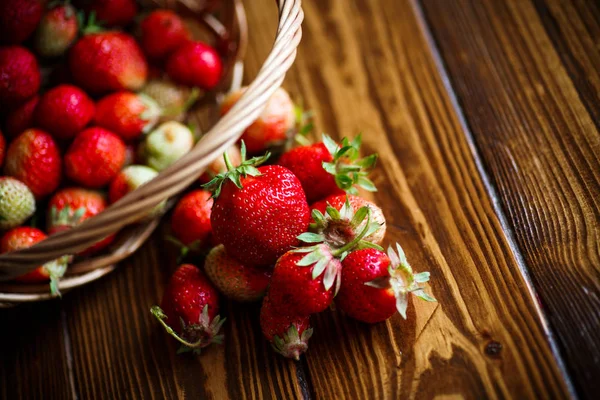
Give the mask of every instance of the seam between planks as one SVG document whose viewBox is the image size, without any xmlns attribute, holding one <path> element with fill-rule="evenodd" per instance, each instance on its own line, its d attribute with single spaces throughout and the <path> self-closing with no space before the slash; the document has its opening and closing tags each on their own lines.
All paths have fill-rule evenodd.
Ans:
<svg viewBox="0 0 600 400">
<path fill-rule="evenodd" d="M 464 133 L 476 166 L 485 188 L 489 196 L 495 213 L 498 218 L 509 247 L 513 255 L 531 298 L 552 352 L 571 398 L 576 399 L 577 395 L 552 330 L 538 300 L 537 292 L 533 284 L 525 261 L 521 251 L 515 239 L 513 230 L 508 222 L 495 187 L 492 183 L 482 161 L 480 154 L 457 96 L 437 45 L 425 17 L 420 0 L 409 0 L 421 30 L 430 50 L 432 57 L 457 118 L 460 126 Z"/>
<path fill-rule="evenodd" d="M 61 322 L 63 334 L 63 337 L 68 374 L 69 384 L 71 391 L 72 398 L 75 400 L 79 399 L 79 397 L 76 389 L 73 368 L 73 355 L 71 341 L 67 321 L 67 317 L 65 309 L 61 309 Z"/>
</svg>

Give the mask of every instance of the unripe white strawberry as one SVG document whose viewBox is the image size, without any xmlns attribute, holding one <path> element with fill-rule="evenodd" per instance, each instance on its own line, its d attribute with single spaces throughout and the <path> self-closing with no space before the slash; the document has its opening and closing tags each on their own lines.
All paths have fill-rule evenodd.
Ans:
<svg viewBox="0 0 600 400">
<path fill-rule="evenodd" d="M 194 145 L 194 138 L 192 133 L 188 127 L 176 121 L 171 121 L 162 124 L 147 136 L 140 149 L 140 158 L 149 166 L 158 171 L 162 171 L 191 150 Z"/>
<path fill-rule="evenodd" d="M 34 195 L 26 185 L 18 180 L 10 177 L 0 177 L 0 230 L 6 230 L 20 225 L 34 214 L 36 207 Z"/>
<path fill-rule="evenodd" d="M 191 89 L 187 87 L 179 85 L 165 79 L 155 79 L 148 82 L 141 92 L 154 100 L 163 111 L 163 116 L 161 122 L 169 120 L 181 120 L 187 110 L 197 99 L 199 95 L 198 90 Z"/>
<path fill-rule="evenodd" d="M 119 200 L 127 194 L 153 179 L 158 175 L 157 171 L 149 167 L 142 165 L 130 165 L 121 170 L 115 179 L 111 183 L 109 189 L 109 199 L 111 204 Z M 154 208 L 150 215 L 155 215 L 159 213 L 163 210 L 165 202 L 162 202 Z"/>
</svg>

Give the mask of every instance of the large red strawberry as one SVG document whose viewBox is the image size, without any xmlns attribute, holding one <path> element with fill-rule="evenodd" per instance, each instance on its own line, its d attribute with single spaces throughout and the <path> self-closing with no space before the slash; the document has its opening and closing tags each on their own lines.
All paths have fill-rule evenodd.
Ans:
<svg viewBox="0 0 600 400">
<path fill-rule="evenodd" d="M 165 328 L 169 334 L 176 338 L 183 346 L 181 350 L 192 350 L 197 351 L 213 343 L 222 343 L 222 336 L 218 333 L 225 320 L 218 317 L 219 305 L 219 296 L 217 291 L 212 285 L 203 272 L 193 265 L 189 264 L 180 265 L 170 279 L 162 299 L 161 307 L 153 306 L 151 312 Z"/>
<path fill-rule="evenodd" d="M 42 95 L 35 111 L 35 119 L 38 126 L 52 134 L 55 137 L 61 139 L 70 139 L 74 137 L 94 118 L 95 106 L 92 100 L 84 91 L 73 85 L 64 84 L 53 88 Z"/>
<path fill-rule="evenodd" d="M 376 191 L 375 187 L 367 176 L 375 164 L 377 157 L 376 153 L 363 159 L 358 159 L 362 136 L 358 136 L 351 142 L 344 137 L 340 146 L 327 135 L 323 135 L 323 142 L 295 148 L 283 154 L 277 163 L 293 171 L 301 182 L 310 203 L 323 199 L 328 196 L 345 192 L 356 193 L 355 185 L 370 191 Z"/>
<path fill-rule="evenodd" d="M 76 3 L 82 8 L 90 14 L 93 12 L 98 22 L 105 26 L 125 26 L 132 22 L 138 11 L 138 7 L 135 0 L 76 0 Z"/>
<path fill-rule="evenodd" d="M 51 294 L 60 295 L 58 285 L 59 280 L 65 273 L 70 257 L 64 256 L 61 258 L 48 262 L 32 271 L 25 274 L 15 279 L 20 282 L 30 283 L 50 281 Z M 5 233 L 0 242 L 0 252 L 5 253 L 15 251 L 29 247 L 43 240 L 47 237 L 45 233 L 36 228 L 30 227 L 17 227 Z"/>
<path fill-rule="evenodd" d="M 224 244 L 228 254 L 249 266 L 272 266 L 280 256 L 298 244 L 297 236 L 307 230 L 310 217 L 305 195 L 297 178 L 288 170 L 280 166 L 272 165 L 256 168 L 255 166 L 266 160 L 269 155 L 245 161 L 245 148 L 242 144 L 242 164 L 238 167 L 233 167 L 226 152 L 224 156 L 228 171 L 219 175 L 205 186 L 212 188 L 215 198 L 211 218 L 213 233 L 218 243 Z"/>
<path fill-rule="evenodd" d="M 41 130 L 35 129 L 28 129 L 18 136 L 10 145 L 7 152 L 4 170 L 5 174 L 17 178 L 28 186 L 37 199 L 45 197 L 57 189 L 60 183 L 62 175 L 62 159 L 57 145 L 52 137 L 47 133 Z"/>
<path fill-rule="evenodd" d="M 17 46 L 0 47 L 0 105 L 13 107 L 23 102 L 38 92 L 41 81 L 39 66 L 35 57 L 30 51 L 23 47 Z"/>
<path fill-rule="evenodd" d="M 283 144 L 288 138 L 288 133 L 295 128 L 296 116 L 293 103 L 288 93 L 283 88 L 279 88 L 271 97 L 268 101 L 265 107 L 259 116 L 244 132 L 241 139 L 244 141 L 250 154 L 255 154 L 262 153 L 270 147 Z M 221 115 L 226 114 L 240 98 L 246 88 L 243 88 L 239 90 L 231 93 L 226 97 L 221 106 Z"/>
<path fill-rule="evenodd" d="M 83 88 L 92 93 L 102 93 L 120 90 L 137 90 L 144 86 L 148 72 L 148 67 L 144 55 L 132 36 L 125 33 L 113 31 L 88 34 L 79 39 L 69 52 L 69 65 L 74 81 Z"/>
<path fill-rule="evenodd" d="M 288 314 L 278 314 L 273 306 L 269 296 L 265 296 L 260 313 L 260 324 L 262 332 L 265 337 L 272 345 L 275 351 L 287 358 L 299 360 L 300 355 L 307 351 L 308 347 L 308 341 L 313 334 L 313 330 L 310 326 L 310 316 L 291 316 Z"/>
<path fill-rule="evenodd" d="M 429 272 L 414 274 L 401 247 L 397 245 L 397 254 L 391 246 L 388 251 L 388 255 L 376 249 L 363 249 L 352 252 L 343 260 L 343 271 L 341 288 L 336 299 L 336 305 L 343 311 L 351 317 L 364 322 L 373 323 L 384 321 L 397 312 L 405 319 L 408 300 L 408 294 L 412 294 L 426 301 L 437 301 L 425 292 L 422 283 L 429 281 Z"/>
<path fill-rule="evenodd" d="M 189 248 L 196 249 L 206 244 L 212 232 L 210 217 L 213 204 L 213 200 L 209 191 L 203 190 L 194 190 L 181 198 L 174 209 L 171 220 L 171 228 L 176 239 Z"/>
<path fill-rule="evenodd" d="M 205 260 L 204 269 L 208 277 L 220 292 L 230 299 L 241 302 L 252 302 L 261 299 L 265 293 L 270 280 L 271 274 L 270 270 L 258 267 L 249 267 L 244 265 L 227 254 L 223 245 L 218 245 L 210 251 Z"/>
<path fill-rule="evenodd" d="M 206 184 L 218 175 L 226 172 L 227 170 L 223 157 L 219 157 L 212 162 L 212 163 L 208 165 L 204 173 L 200 176 L 199 181 L 202 184 Z M 239 166 L 241 162 L 241 156 L 240 151 L 236 144 L 226 150 L 231 163 L 235 167 Z"/>
<path fill-rule="evenodd" d="M 96 127 L 86 129 L 77 135 L 67 151 L 64 158 L 65 164 L 65 173 L 70 179 L 86 187 L 93 188 L 99 188 L 108 184 L 118 173 L 122 167 L 125 161 L 125 144 L 118 136 L 111 132 L 102 128 Z"/>
<path fill-rule="evenodd" d="M 42 16 L 43 8 L 45 1 L 41 0 L 2 0 L 0 3 L 0 43 L 11 44 L 19 44 L 28 38 L 35 30 Z"/>
<path fill-rule="evenodd" d="M 123 140 L 127 141 L 135 139 L 144 133 L 149 131 L 157 122 L 161 113 L 160 107 L 149 96 L 126 91 L 120 91 L 106 96 L 98 101 L 94 120 L 97 125 L 107 129 L 119 135 Z"/>
<path fill-rule="evenodd" d="M 6 116 L 5 125 L 5 130 L 7 137 L 11 138 L 11 139 L 16 137 L 25 130 L 34 127 L 34 113 L 39 101 L 39 96 L 35 95 L 21 105 L 13 110 Z"/>
<path fill-rule="evenodd" d="M 222 62 L 217 52 L 210 46 L 202 42 L 196 41 L 188 41 L 176 49 L 168 58 L 166 69 L 167 73 L 171 79 L 180 84 L 191 86 L 196 86 L 206 90 L 214 89 L 219 82 L 222 74 Z"/>
<path fill-rule="evenodd" d="M 55 7 L 45 13 L 41 20 L 34 37 L 34 44 L 37 54 L 43 57 L 55 57 L 63 54 L 71 45 L 76 39 L 79 27 L 75 8 L 68 4 L 63 4 Z"/>
<path fill-rule="evenodd" d="M 59 232 L 70 229 L 91 217 L 103 211 L 106 207 L 106 202 L 105 198 L 100 192 L 79 188 L 66 188 L 55 193 L 51 198 L 48 204 L 48 211 L 47 230 L 50 235 Z M 80 253 L 86 255 L 94 253 L 104 248 L 113 242 L 115 235 L 111 235 Z"/>
<path fill-rule="evenodd" d="M 140 24 L 141 38 L 140 40 L 142 48 L 148 57 L 155 60 L 161 60 L 191 38 L 190 33 L 183 21 L 177 14 L 170 10 L 159 9 L 152 12 L 145 17 Z"/>
</svg>

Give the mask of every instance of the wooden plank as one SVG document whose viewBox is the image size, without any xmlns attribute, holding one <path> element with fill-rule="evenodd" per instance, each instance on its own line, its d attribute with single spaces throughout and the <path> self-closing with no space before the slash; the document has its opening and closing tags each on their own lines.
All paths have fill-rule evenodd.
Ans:
<svg viewBox="0 0 600 400">
<path fill-rule="evenodd" d="M 559 344 L 579 393 L 584 397 L 595 398 L 600 391 L 600 308 L 600 138 L 599 129 L 600 49 L 598 45 L 600 29 L 599 6 L 597 2 L 551 0 L 495 1 L 449 1 L 422 0 L 424 9 L 477 145 L 496 188 L 519 247 L 523 253 L 541 302 L 558 337 Z"/>
<path fill-rule="evenodd" d="M 304 3 L 305 14 L 304 36 L 297 62 L 286 82 L 315 112 L 317 127 L 338 137 L 363 132 L 367 149 L 380 152 L 381 158 L 376 179 L 381 189 L 374 197 L 386 212 L 389 225 L 388 242 L 402 242 L 415 269 L 432 271 L 432 290 L 440 304 L 413 304 L 407 322 L 396 317 L 384 325 L 368 326 L 351 321 L 337 313 L 320 315 L 316 319 L 316 329 L 306 361 L 316 398 L 431 398 L 441 395 L 455 395 L 469 398 L 566 398 L 568 392 L 548 342 L 531 296 L 474 161 L 471 150 L 410 2 L 363 0 L 340 2 L 331 0 Z"/>
</svg>

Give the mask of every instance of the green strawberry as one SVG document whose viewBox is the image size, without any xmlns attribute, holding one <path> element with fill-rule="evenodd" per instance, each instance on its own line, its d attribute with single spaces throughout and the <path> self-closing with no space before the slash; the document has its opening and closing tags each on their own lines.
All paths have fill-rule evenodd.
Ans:
<svg viewBox="0 0 600 400">
<path fill-rule="evenodd" d="M 26 220 L 34 214 L 36 208 L 35 199 L 29 188 L 23 183 L 16 179 L 9 177 L 0 177 L 0 230 L 7 230 L 22 224 Z"/>
<path fill-rule="evenodd" d="M 181 123 L 175 121 L 171 121 L 162 124 L 147 136 L 140 149 L 140 158 L 149 166 L 160 172 L 165 169 L 191 150 L 194 145 L 194 137 L 190 129 Z"/>
</svg>

